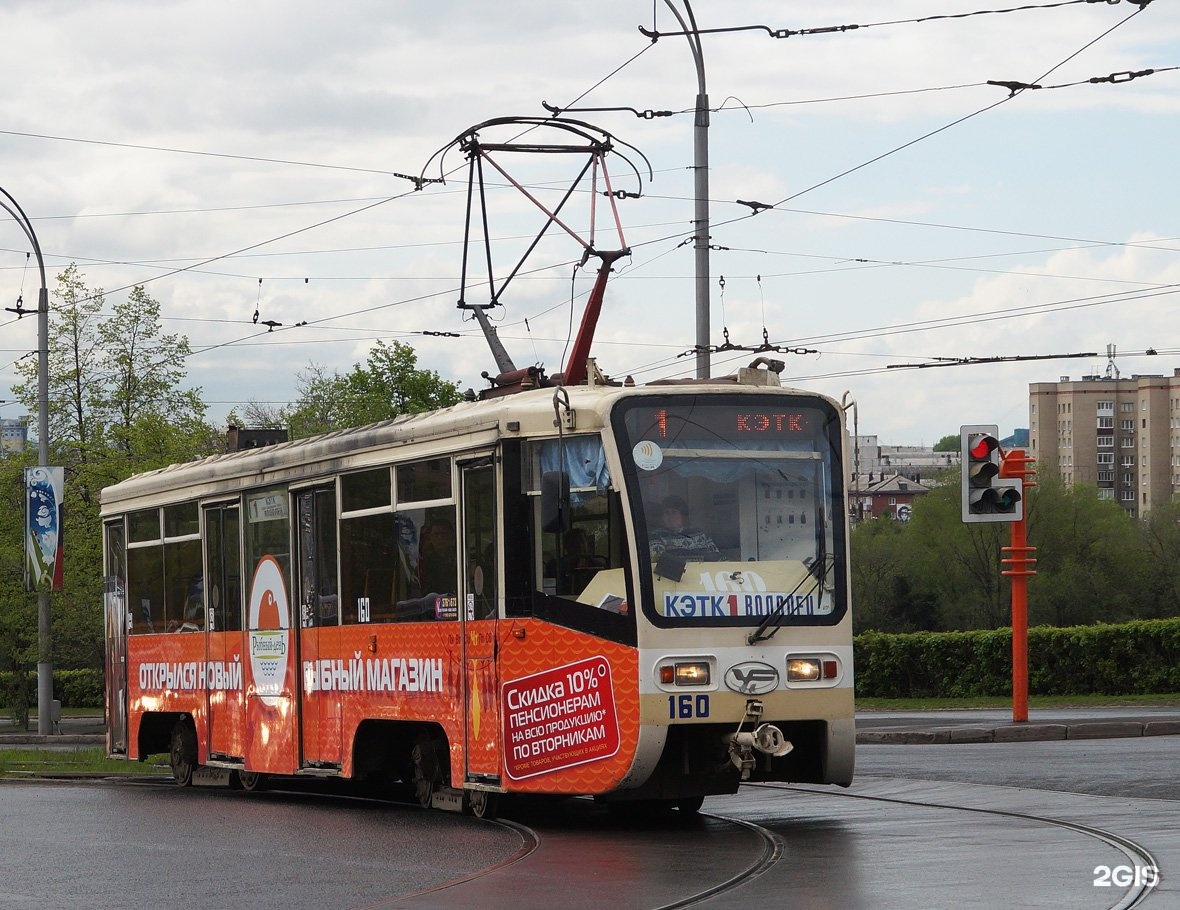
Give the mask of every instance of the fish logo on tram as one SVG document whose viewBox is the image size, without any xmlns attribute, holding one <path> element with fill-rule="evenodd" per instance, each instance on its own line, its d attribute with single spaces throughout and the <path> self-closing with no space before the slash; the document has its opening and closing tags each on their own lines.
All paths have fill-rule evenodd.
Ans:
<svg viewBox="0 0 1180 910">
<path fill-rule="evenodd" d="M 729 667 L 724 676 L 725 685 L 733 691 L 747 695 L 762 695 L 770 692 L 778 687 L 779 675 L 775 668 L 762 662 L 748 661 Z"/>
</svg>

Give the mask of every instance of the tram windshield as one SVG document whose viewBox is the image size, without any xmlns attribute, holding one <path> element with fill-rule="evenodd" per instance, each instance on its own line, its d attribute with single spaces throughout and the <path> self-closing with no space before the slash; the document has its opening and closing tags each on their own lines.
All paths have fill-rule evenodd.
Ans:
<svg viewBox="0 0 1180 910">
<path fill-rule="evenodd" d="M 843 548 L 841 433 L 838 413 L 824 401 L 813 397 L 709 395 L 623 401 L 614 420 L 645 569 L 640 574 L 655 621 L 668 625 L 713 624 L 760 625 L 770 617 L 785 624 L 834 622 L 842 612 L 843 582 L 836 565 Z"/>
</svg>

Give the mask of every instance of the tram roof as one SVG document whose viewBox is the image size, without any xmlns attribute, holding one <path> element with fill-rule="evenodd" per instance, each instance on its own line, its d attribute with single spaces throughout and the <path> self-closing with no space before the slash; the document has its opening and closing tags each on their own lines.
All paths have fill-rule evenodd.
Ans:
<svg viewBox="0 0 1180 910">
<path fill-rule="evenodd" d="M 399 416 L 385 421 L 261 447 L 204 457 L 138 474 L 102 490 L 102 513 L 227 494 L 280 482 L 297 483 L 340 471 L 357 470 L 390 463 L 390 448 L 414 445 L 412 457 L 425 457 L 454 451 L 456 439 L 466 439 L 466 448 L 489 446 L 503 436 L 541 437 L 555 434 L 555 395 L 568 394 L 570 407 L 577 413 L 575 432 L 600 431 L 611 406 L 619 398 L 639 394 L 695 394 L 704 389 L 752 393 L 781 390 L 779 386 L 736 384 L 732 377 L 708 381 L 659 382 L 640 387 L 605 385 L 536 389 L 482 401 L 464 401 L 443 409 Z"/>
</svg>

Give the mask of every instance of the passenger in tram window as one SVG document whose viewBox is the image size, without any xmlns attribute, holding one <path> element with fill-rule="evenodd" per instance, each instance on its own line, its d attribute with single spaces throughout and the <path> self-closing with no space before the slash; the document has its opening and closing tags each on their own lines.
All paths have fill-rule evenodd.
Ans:
<svg viewBox="0 0 1180 910">
<path fill-rule="evenodd" d="M 598 570 L 606 566 L 606 559 L 592 554 L 590 538 L 582 528 L 574 528 L 564 535 L 565 556 L 562 560 L 560 586 L 560 590 L 564 593 L 580 594 Z"/>
<path fill-rule="evenodd" d="M 198 631 L 204 628 L 205 614 L 203 575 L 198 572 L 190 581 L 183 610 L 183 621 L 180 627 L 180 631 Z"/>
<path fill-rule="evenodd" d="M 418 566 L 420 589 L 423 594 L 455 594 L 457 585 L 457 569 L 455 533 L 453 524 L 441 518 L 434 518 L 421 530 Z"/>
<path fill-rule="evenodd" d="M 684 499 L 674 494 L 663 499 L 660 515 L 662 525 L 651 530 L 649 543 L 653 560 L 668 551 L 688 552 L 689 555 L 702 555 L 717 552 L 717 547 L 707 531 L 689 526 L 689 509 Z"/>
</svg>

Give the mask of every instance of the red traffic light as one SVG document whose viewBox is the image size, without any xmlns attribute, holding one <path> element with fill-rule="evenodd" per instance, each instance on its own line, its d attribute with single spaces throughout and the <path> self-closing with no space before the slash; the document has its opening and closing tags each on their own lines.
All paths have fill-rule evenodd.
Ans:
<svg viewBox="0 0 1180 910">
<path fill-rule="evenodd" d="M 997 427 L 990 425 L 965 425 L 960 428 L 962 476 L 962 518 L 964 522 L 991 522 L 1020 520 L 1023 514 L 1022 501 L 1022 481 L 1018 478 L 1010 478 L 1002 475 L 1003 452 L 1000 446 Z"/>
<path fill-rule="evenodd" d="M 993 436 L 988 434 L 981 434 L 979 435 L 972 435 L 969 440 L 969 446 L 968 450 L 970 455 L 973 460 L 984 460 L 989 458 L 994 450 L 998 448 L 999 444 L 997 439 Z"/>
</svg>

